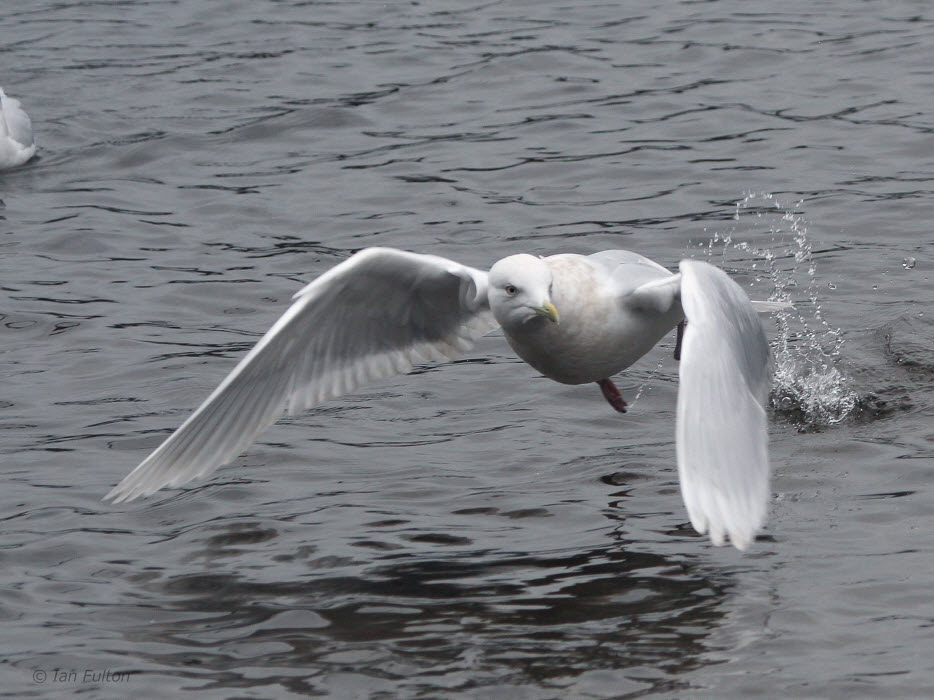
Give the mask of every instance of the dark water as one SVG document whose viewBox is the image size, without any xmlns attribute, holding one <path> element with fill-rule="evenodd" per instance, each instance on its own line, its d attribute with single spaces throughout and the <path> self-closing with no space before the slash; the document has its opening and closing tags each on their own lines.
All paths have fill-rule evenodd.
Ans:
<svg viewBox="0 0 934 700">
<path fill-rule="evenodd" d="M 931 268 L 934 252 L 934 12 L 928 2 L 622 2 L 148 2 L 5 3 L 0 6 L 1 85 L 30 111 L 40 148 L 37 160 L 0 176 L 0 449 L 5 486 L 0 501 L 0 691 L 4 696 L 195 697 L 887 697 L 927 695 L 934 681 L 934 365 Z M 779 363 L 772 421 L 773 500 L 767 529 L 748 554 L 713 547 L 690 528 L 678 493 L 672 428 L 678 377 L 669 341 L 620 379 L 634 405 L 624 417 L 609 410 L 594 387 L 565 387 L 540 378 L 493 335 L 461 361 L 418 370 L 275 426 L 245 455 L 203 483 L 124 506 L 102 505 L 100 497 L 178 425 L 278 315 L 299 287 L 358 248 L 388 244 L 486 267 L 504 254 L 634 249 L 672 267 L 681 257 L 710 257 L 760 297 L 789 296 L 798 310 L 768 326 Z"/>
</svg>

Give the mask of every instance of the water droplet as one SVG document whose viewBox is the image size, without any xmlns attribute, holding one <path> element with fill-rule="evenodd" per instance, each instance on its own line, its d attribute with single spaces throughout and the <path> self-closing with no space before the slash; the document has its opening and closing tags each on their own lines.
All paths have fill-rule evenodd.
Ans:
<svg viewBox="0 0 934 700">
<path fill-rule="evenodd" d="M 872 284 L 872 289 L 875 290 L 879 289 L 878 288 L 878 285 L 874 284 L 873 286 Z"/>
<path fill-rule="evenodd" d="M 903 268 L 907 269 L 911 269 L 915 267 L 916 263 L 916 257 L 909 256 L 903 259 L 902 264 Z"/>
</svg>

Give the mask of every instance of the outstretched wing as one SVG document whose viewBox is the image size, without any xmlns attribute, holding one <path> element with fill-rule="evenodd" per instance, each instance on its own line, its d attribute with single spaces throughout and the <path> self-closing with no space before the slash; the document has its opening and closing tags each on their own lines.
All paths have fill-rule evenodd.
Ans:
<svg viewBox="0 0 934 700">
<path fill-rule="evenodd" d="M 708 532 L 715 545 L 723 545 L 727 534 L 738 549 L 745 550 L 765 521 L 769 494 L 769 468 L 767 452 L 767 424 L 765 406 L 769 388 L 769 348 L 754 307 L 743 290 L 722 271 L 701 261 L 684 260 L 680 263 L 681 281 L 680 297 L 687 324 L 683 339 L 677 412 L 677 458 L 682 495 L 693 526 L 701 533 Z"/>
<path fill-rule="evenodd" d="M 469 348 L 475 340 L 497 326 L 489 311 L 486 273 L 437 256 L 415 254 L 387 248 L 367 248 L 330 270 L 296 294 L 292 305 L 204 402 L 166 441 L 104 497 L 119 502 L 150 494 L 167 485 L 176 486 L 206 474 L 237 456 L 267 427 L 284 415 L 307 409 L 373 381 L 408 371 L 414 363 L 454 357 Z"/>
</svg>

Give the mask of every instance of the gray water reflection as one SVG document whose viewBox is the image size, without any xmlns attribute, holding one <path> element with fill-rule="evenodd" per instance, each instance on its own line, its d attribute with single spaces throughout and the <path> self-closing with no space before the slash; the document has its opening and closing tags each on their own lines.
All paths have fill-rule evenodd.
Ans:
<svg viewBox="0 0 934 700">
<path fill-rule="evenodd" d="M 591 551 L 543 553 L 537 556 L 468 550 L 448 557 L 426 558 L 403 552 L 381 556 L 353 576 L 354 561 L 315 557 L 312 547 L 299 547 L 293 552 L 277 547 L 276 561 L 289 562 L 305 574 L 296 581 L 259 582 L 233 571 L 184 575 L 148 581 L 143 588 L 184 618 L 134 631 L 131 638 L 138 643 L 167 645 L 177 651 L 149 656 L 149 661 L 192 671 L 203 687 L 263 687 L 278 683 L 294 692 L 340 691 L 368 681 L 360 666 L 378 664 L 382 671 L 375 676 L 397 692 L 424 690 L 425 679 L 453 691 L 531 680 L 555 691 L 586 684 L 582 679 L 607 667 L 624 666 L 644 689 L 671 690 L 683 685 L 669 679 L 698 666 L 709 629 L 718 622 L 720 601 L 730 593 L 724 576 L 648 553 L 628 553 L 613 544 Z M 241 522 L 208 539 L 194 556 L 212 564 L 246 555 L 254 545 L 276 539 L 275 530 Z M 260 677 L 242 672 L 244 665 L 266 671 Z M 332 568 L 345 569 L 344 575 L 325 573 Z M 305 669 L 301 677 L 294 675 L 296 665 Z"/>
</svg>

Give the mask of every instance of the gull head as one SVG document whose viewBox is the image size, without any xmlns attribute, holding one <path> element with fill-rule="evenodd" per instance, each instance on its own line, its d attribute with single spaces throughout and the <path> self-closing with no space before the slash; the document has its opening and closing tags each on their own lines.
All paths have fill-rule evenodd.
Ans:
<svg viewBox="0 0 934 700">
<path fill-rule="evenodd" d="M 558 323 L 559 319 L 558 311 L 551 301 L 553 280 L 551 270 L 543 259 L 527 254 L 518 254 L 501 259 L 493 265 L 488 276 L 489 286 L 488 295 L 491 309 L 498 323 L 505 328 L 515 327 L 537 319 L 547 319 L 554 323 Z"/>
</svg>

